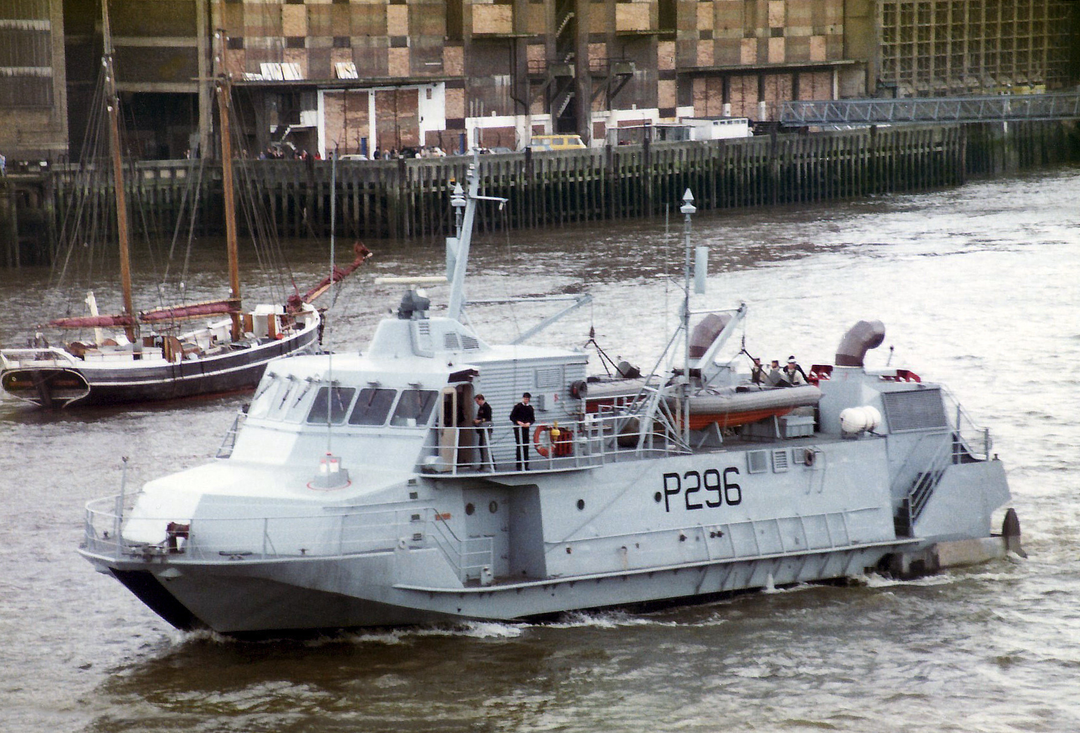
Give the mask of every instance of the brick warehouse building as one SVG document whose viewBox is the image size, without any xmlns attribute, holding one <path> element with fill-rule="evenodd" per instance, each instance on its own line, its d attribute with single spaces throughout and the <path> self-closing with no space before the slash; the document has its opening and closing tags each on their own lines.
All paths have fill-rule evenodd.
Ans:
<svg viewBox="0 0 1080 733">
<path fill-rule="evenodd" d="M 210 139 L 213 112 L 207 83 L 219 61 L 234 80 L 250 152 L 284 141 L 300 148 L 351 155 L 430 144 L 456 151 L 463 145 L 516 148 L 539 132 L 574 132 L 599 145 L 615 127 L 693 116 L 741 116 L 769 120 L 786 100 L 997 92 L 1003 89 L 1052 89 L 1066 85 L 1074 2 L 1053 0 L 109 0 L 119 86 L 129 113 L 132 145 L 144 157 L 177 157 Z M 76 153 L 99 64 L 101 41 L 100 5 L 92 0 L 6 0 L 0 7 L 0 56 L 0 98 L 18 100 L 18 111 L 0 104 L 11 123 L 0 127 L 0 150 L 11 156 L 48 117 L 54 140 L 38 154 L 53 154 L 66 136 Z M 18 93 L 25 86 L 42 86 L 33 97 Z"/>
<path fill-rule="evenodd" d="M 347 154 L 431 144 L 458 150 L 462 143 L 517 148 L 535 133 L 577 132 L 586 140 L 603 141 L 610 127 L 687 116 L 732 115 L 759 118 L 786 99 L 833 99 L 842 87 L 849 96 L 865 93 L 865 67 L 845 57 L 844 22 L 870 34 L 869 1 L 862 15 L 845 15 L 845 0 L 783 0 L 767 2 L 652 0 L 621 2 L 578 0 L 491 2 L 396 2 L 359 5 L 308 1 L 302 4 L 225 3 L 217 7 L 227 35 L 226 67 L 251 92 L 255 113 L 265 118 L 259 129 L 275 129 L 286 117 L 307 148 L 336 147 Z"/>
</svg>

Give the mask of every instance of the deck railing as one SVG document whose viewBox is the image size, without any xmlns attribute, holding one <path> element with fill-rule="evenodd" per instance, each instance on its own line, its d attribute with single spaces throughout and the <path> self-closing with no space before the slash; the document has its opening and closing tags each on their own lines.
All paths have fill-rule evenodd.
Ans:
<svg viewBox="0 0 1080 733">
<path fill-rule="evenodd" d="M 953 449 L 954 462 L 960 462 L 960 455 L 965 454 L 977 460 L 984 460 L 988 459 L 993 445 L 989 429 L 978 426 L 964 409 L 956 397 L 946 388 L 941 387 L 945 401 L 946 413 L 955 432 L 955 443 Z"/>
<path fill-rule="evenodd" d="M 135 515 L 133 511 L 139 494 L 121 494 L 92 501 L 86 507 L 84 547 L 89 553 L 118 560 L 140 558 L 151 561 L 167 558 L 188 562 L 231 562 L 243 560 L 272 560 L 306 558 L 328 558 L 379 552 L 392 552 L 397 546 L 438 548 L 462 582 L 483 577 L 483 569 L 493 565 L 493 541 L 490 537 L 460 538 L 447 521 L 447 516 L 431 508 L 364 508 L 343 512 L 316 511 L 273 516 L 254 514 L 215 518 L 195 518 L 184 520 L 174 516 L 148 517 Z M 163 539 L 155 542 L 135 541 L 130 537 L 154 532 Z"/>
<path fill-rule="evenodd" d="M 503 429 L 498 432 L 489 427 L 437 428 L 438 441 L 421 457 L 420 470 L 434 477 L 451 477 L 484 473 L 510 474 L 525 470 L 532 472 L 576 470 L 601 466 L 609 462 L 645 457 L 658 457 L 685 452 L 678 441 L 656 423 L 655 429 L 642 431 L 638 414 L 620 412 L 589 414 L 575 419 L 544 424 L 538 423 L 529 428 L 529 452 L 528 469 L 519 468 L 515 432 Z"/>
<path fill-rule="evenodd" d="M 7 369 L 18 368 L 24 366 L 41 367 L 45 366 L 68 367 L 74 366 L 79 363 L 69 354 L 61 349 L 53 347 L 40 347 L 38 348 L 7 348 L 0 351 L 0 367 Z"/>
<path fill-rule="evenodd" d="M 230 457 L 235 447 L 236 441 L 240 430 L 247 418 L 247 404 L 242 409 L 238 410 L 233 422 L 223 438 L 215 457 L 222 459 L 226 459 Z"/>
</svg>

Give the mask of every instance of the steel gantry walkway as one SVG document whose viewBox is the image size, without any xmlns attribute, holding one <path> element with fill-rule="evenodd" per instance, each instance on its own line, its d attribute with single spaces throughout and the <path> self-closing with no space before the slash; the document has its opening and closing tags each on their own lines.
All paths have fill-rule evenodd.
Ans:
<svg viewBox="0 0 1080 733">
<path fill-rule="evenodd" d="M 800 101 L 785 102 L 781 109 L 781 123 L 789 125 L 849 125 L 1007 121 L 1080 119 L 1080 92 L 1054 94 L 1004 95 L 973 97 L 890 99 L 884 100 Z"/>
</svg>

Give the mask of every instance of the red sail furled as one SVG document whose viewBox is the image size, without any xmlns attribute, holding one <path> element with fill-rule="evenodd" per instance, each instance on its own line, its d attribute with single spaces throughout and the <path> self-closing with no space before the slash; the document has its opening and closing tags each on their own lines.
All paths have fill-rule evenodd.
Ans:
<svg viewBox="0 0 1080 733">
<path fill-rule="evenodd" d="M 239 311 L 239 304 L 232 300 L 209 301 L 182 306 L 159 308 L 139 313 L 139 320 L 145 323 L 190 319 L 213 315 L 227 314 Z"/>
<path fill-rule="evenodd" d="M 360 267 L 366 259 L 373 255 L 361 242 L 357 241 L 354 245 L 355 260 L 347 267 L 333 267 L 333 276 L 327 276 L 316 286 L 302 296 L 298 294 L 291 295 L 288 300 L 289 308 L 294 311 L 299 311 L 303 303 L 310 303 L 327 291 L 333 283 L 339 282 Z"/>
<path fill-rule="evenodd" d="M 239 311 L 239 303 L 229 299 L 216 301 L 210 301 L 181 306 L 154 309 L 140 313 L 137 320 L 144 323 L 154 323 L 197 318 L 208 316 L 226 314 Z M 47 324 L 51 327 L 69 329 L 113 327 L 127 328 L 136 325 L 136 319 L 128 315 L 118 314 L 64 318 L 51 321 Z"/>
<path fill-rule="evenodd" d="M 63 318 L 49 321 L 48 325 L 55 328 L 66 328 L 70 329 L 112 327 L 130 327 L 135 325 L 135 319 L 127 315 L 116 314 L 118 315 L 104 315 Z"/>
</svg>

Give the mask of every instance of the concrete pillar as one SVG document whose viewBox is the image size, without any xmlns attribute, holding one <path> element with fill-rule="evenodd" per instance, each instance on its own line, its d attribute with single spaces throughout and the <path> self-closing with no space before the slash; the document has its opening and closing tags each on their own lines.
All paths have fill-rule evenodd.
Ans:
<svg viewBox="0 0 1080 733">
<path fill-rule="evenodd" d="M 590 72 L 588 46 L 590 19 L 589 15 L 592 5 L 591 0 L 576 0 L 575 9 L 577 20 L 577 31 L 575 53 L 575 91 L 576 113 L 575 125 L 577 133 L 586 141 L 591 141 L 591 98 L 592 82 Z"/>
<path fill-rule="evenodd" d="M 880 69 L 880 30 L 879 3 L 875 0 L 844 0 L 843 35 L 843 59 L 866 62 L 865 94 L 873 97 Z"/>
</svg>

